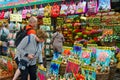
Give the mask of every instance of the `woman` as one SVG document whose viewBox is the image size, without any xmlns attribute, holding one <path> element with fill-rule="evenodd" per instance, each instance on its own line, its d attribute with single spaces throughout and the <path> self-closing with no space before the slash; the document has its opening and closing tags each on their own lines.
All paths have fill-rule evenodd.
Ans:
<svg viewBox="0 0 120 80">
<path fill-rule="evenodd" d="M 43 40 L 44 42 L 47 37 L 47 34 L 44 32 L 40 30 L 39 29 L 36 33 L 36 35 L 32 34 L 29 34 L 31 35 L 25 37 L 20 43 L 17 48 L 17 53 L 15 58 L 17 62 L 18 66 L 18 70 L 20 70 L 21 76 L 21 80 L 27 80 L 28 73 L 29 75 L 30 73 L 30 80 L 36 80 L 36 69 L 37 71 L 36 62 L 37 58 L 39 63 L 39 64 L 43 64 L 42 56 L 42 52 L 43 42 L 40 41 Z"/>
<path fill-rule="evenodd" d="M 56 32 L 53 34 L 51 42 L 52 42 L 53 48 L 55 54 L 54 54 L 56 57 L 57 58 L 59 54 L 63 53 L 62 52 L 63 42 L 65 41 L 64 37 L 62 33 L 60 33 L 61 29 L 60 28 L 56 28 Z"/>
<path fill-rule="evenodd" d="M 36 31 L 35 29 L 37 25 L 37 18 L 32 16 L 33 17 L 30 17 L 28 21 L 28 25 L 26 26 L 26 30 L 31 28 L 31 30 L 27 31 L 27 35 L 31 35 L 32 34 L 36 35 Z M 13 80 L 17 80 L 18 76 L 21 74 L 19 69 L 17 69 L 13 78 Z M 16 57 L 15 56 L 16 63 L 19 64 L 18 58 Z M 31 80 L 29 78 L 29 74 L 28 76 L 28 80 Z M 36 37 L 36 39 L 38 39 L 37 36 Z M 40 41 L 43 42 L 43 40 Z"/>
<path fill-rule="evenodd" d="M 8 44 L 6 43 L 8 43 L 8 39 L 9 33 L 8 24 L 5 22 L 1 23 L 0 21 L 0 42 L 1 40 L 3 44 L 2 45 L 1 47 L 0 45 L 0 54 L 3 55 L 7 55 L 8 48 Z"/>
</svg>

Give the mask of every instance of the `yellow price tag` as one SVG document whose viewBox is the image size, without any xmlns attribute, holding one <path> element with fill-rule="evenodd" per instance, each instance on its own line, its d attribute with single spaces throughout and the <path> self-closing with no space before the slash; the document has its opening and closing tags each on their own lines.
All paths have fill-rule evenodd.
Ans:
<svg viewBox="0 0 120 80">
<path fill-rule="evenodd" d="M 63 46 L 63 49 L 67 49 L 72 50 L 74 49 L 71 47 Z"/>
<path fill-rule="evenodd" d="M 99 46 L 96 48 L 106 50 L 115 50 L 115 48 L 113 47 L 105 47 Z"/>
<path fill-rule="evenodd" d="M 52 60 L 52 62 L 57 64 L 61 64 L 63 62 L 56 60 Z"/>
<path fill-rule="evenodd" d="M 91 52 L 93 51 L 86 48 L 82 48 L 83 51 Z"/>
<path fill-rule="evenodd" d="M 87 47 L 97 47 L 97 44 L 87 44 Z"/>
<path fill-rule="evenodd" d="M 68 61 L 71 62 L 78 64 L 80 64 L 80 61 L 76 59 L 72 58 L 69 58 Z"/>
<path fill-rule="evenodd" d="M 79 44 L 77 43 L 73 45 L 83 47 L 83 44 Z"/>
<path fill-rule="evenodd" d="M 85 65 L 83 66 L 79 66 L 85 70 L 94 71 L 96 71 L 96 68 L 91 66 L 87 66 Z"/>
<path fill-rule="evenodd" d="M 83 12 L 83 10 L 84 9 L 80 8 L 76 11 L 79 13 Z"/>
</svg>

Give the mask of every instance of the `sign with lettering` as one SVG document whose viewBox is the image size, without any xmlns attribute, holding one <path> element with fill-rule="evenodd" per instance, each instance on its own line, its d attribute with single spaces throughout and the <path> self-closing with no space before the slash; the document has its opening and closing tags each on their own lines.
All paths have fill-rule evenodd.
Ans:
<svg viewBox="0 0 120 80">
<path fill-rule="evenodd" d="M 117 50 L 113 47 L 108 47 L 99 46 L 96 48 L 100 49 L 109 50 Z"/>
<path fill-rule="evenodd" d="M 74 43 L 76 44 L 73 45 L 83 47 L 83 44 Z"/>
<path fill-rule="evenodd" d="M 87 47 L 97 47 L 97 44 L 87 44 Z"/>
<path fill-rule="evenodd" d="M 67 49 L 72 50 L 74 49 L 71 47 L 63 46 L 63 49 Z"/>
<path fill-rule="evenodd" d="M 96 68 L 91 66 L 88 66 L 84 65 L 86 66 L 81 66 L 81 68 L 85 69 L 83 70 L 95 71 L 96 71 Z"/>
<path fill-rule="evenodd" d="M 22 15 L 18 14 L 10 14 L 10 21 L 22 22 Z"/>
<path fill-rule="evenodd" d="M 63 62 L 56 60 L 52 60 L 52 62 L 57 64 L 61 64 Z"/>
<path fill-rule="evenodd" d="M 80 64 L 80 61 L 76 59 L 72 58 L 69 58 L 68 61 L 71 62 L 78 64 Z"/>
<path fill-rule="evenodd" d="M 92 50 L 88 49 L 83 47 L 82 50 L 88 52 L 92 52 Z"/>
</svg>

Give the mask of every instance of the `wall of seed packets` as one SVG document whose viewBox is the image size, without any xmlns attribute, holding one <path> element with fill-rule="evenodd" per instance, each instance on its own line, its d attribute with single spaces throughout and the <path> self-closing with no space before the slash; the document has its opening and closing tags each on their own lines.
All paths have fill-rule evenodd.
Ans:
<svg viewBox="0 0 120 80">
<path fill-rule="evenodd" d="M 55 55 L 53 56 L 53 60 L 51 61 L 50 70 L 49 68 L 50 73 L 48 74 L 50 74 L 48 78 L 48 80 L 67 80 L 65 79 L 72 80 L 110 80 L 111 74 L 111 69 L 112 71 L 111 66 L 112 66 L 116 65 L 117 59 L 115 57 L 115 52 L 116 48 L 112 47 L 104 47 L 98 46 L 95 44 L 88 44 L 87 47 L 82 47 L 84 46 L 80 44 L 76 44 L 72 47 L 65 47 L 64 45 L 64 49 L 62 54 L 60 55 Z M 112 75 L 114 75 L 113 73 Z"/>
</svg>

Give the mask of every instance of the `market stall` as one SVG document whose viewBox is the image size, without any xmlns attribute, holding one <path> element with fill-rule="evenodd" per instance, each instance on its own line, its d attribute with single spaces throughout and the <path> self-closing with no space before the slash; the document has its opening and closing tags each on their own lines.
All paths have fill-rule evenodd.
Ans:
<svg viewBox="0 0 120 80">
<path fill-rule="evenodd" d="M 14 57 L 16 53 L 16 45 L 15 47 L 16 33 L 19 31 L 28 24 L 28 21 L 31 16 L 33 16 L 37 17 L 38 21 L 38 25 L 36 29 L 40 29 L 45 31 L 48 35 L 48 37 L 46 41 L 45 40 L 44 57 L 48 60 L 52 60 L 50 64 L 50 68 L 48 69 L 39 66 L 38 73 L 37 71 L 38 80 L 46 80 L 48 77 L 48 80 L 63 80 L 67 79 L 72 80 L 113 80 L 114 75 L 116 70 L 116 65 L 118 69 L 119 67 L 120 69 L 120 59 L 119 61 L 120 55 L 120 13 L 117 11 L 111 8 L 111 0 L 56 0 L 8 0 L 6 1 L 2 0 L 1 2 L 0 0 L 0 27 L 5 26 L 7 25 L 6 29 L 8 30 L 4 32 L 0 29 L 0 80 L 2 79 L 6 79 L 12 77 L 17 66 L 16 65 L 14 61 Z M 61 28 L 61 32 L 64 36 L 65 40 L 63 50 L 61 55 L 56 54 L 53 50 L 53 48 L 51 45 L 51 38 L 57 27 Z"/>
</svg>

